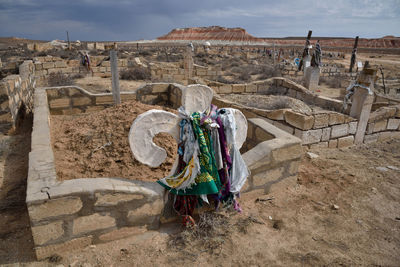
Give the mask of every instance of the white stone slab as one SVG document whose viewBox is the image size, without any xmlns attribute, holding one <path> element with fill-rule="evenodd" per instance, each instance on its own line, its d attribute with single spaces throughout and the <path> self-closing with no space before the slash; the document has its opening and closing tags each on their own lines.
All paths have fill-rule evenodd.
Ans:
<svg viewBox="0 0 400 267">
<path fill-rule="evenodd" d="M 213 96 L 213 91 L 210 87 L 202 85 L 196 84 L 194 85 L 190 85 L 185 88 L 182 95 L 182 104 L 185 108 L 185 109 L 188 114 L 192 114 L 194 112 L 203 112 L 208 108 L 210 107 Z"/>
</svg>

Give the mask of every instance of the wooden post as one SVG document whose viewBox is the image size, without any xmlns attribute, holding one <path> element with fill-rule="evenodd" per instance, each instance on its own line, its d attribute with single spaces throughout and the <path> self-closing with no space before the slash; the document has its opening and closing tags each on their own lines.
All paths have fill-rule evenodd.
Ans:
<svg viewBox="0 0 400 267">
<path fill-rule="evenodd" d="M 115 50 L 111 50 L 110 53 L 110 60 L 112 79 L 112 89 L 113 97 L 115 105 L 117 105 L 121 103 L 120 94 L 119 81 L 119 77 L 117 59 L 117 53 Z"/>
<path fill-rule="evenodd" d="M 275 42 L 273 42 L 273 65 L 275 65 Z"/>
<path fill-rule="evenodd" d="M 354 45 L 351 57 L 350 68 L 349 67 L 349 72 L 352 72 L 354 65 L 356 61 L 356 55 L 358 43 L 359 36 L 356 36 Z"/>
<path fill-rule="evenodd" d="M 309 55 L 309 50 L 308 45 L 310 44 L 311 34 L 312 36 L 312 32 L 313 31 L 309 30 L 306 40 L 305 46 L 303 52 L 302 58 L 299 64 L 298 71 L 302 70 L 303 65 L 304 65 L 306 64 L 302 61 L 304 61 L 305 57 Z"/>
</svg>

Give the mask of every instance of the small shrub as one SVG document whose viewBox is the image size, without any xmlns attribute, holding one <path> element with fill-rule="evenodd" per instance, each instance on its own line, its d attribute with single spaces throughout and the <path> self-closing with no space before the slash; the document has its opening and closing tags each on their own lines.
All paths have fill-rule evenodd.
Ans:
<svg viewBox="0 0 400 267">
<path fill-rule="evenodd" d="M 216 81 L 222 83 L 229 84 L 230 83 L 227 79 L 220 75 L 218 75 Z"/>
<path fill-rule="evenodd" d="M 57 73 L 53 73 L 49 74 L 48 81 L 49 86 L 63 86 L 74 85 L 74 81 L 73 81 L 72 77 L 69 76 L 60 72 L 55 72 Z"/>
<path fill-rule="evenodd" d="M 138 66 L 134 66 L 136 67 L 131 67 L 125 70 L 120 73 L 120 78 L 123 80 L 150 80 L 151 78 L 151 72 L 146 68 Z"/>
</svg>

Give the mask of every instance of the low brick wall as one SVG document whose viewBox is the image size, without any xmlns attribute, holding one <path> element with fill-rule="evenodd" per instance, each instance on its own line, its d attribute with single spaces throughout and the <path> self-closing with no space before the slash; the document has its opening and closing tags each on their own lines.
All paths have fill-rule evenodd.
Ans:
<svg viewBox="0 0 400 267">
<path fill-rule="evenodd" d="M 88 245 L 126 237 L 138 233 L 136 226 L 158 227 L 164 204 L 164 189 L 156 183 L 142 182 L 118 178 L 84 178 L 65 181 L 57 181 L 53 152 L 50 140 L 50 114 L 71 114 L 96 111 L 112 104 L 112 94 L 92 94 L 81 88 L 73 87 L 61 87 L 57 88 L 39 88 L 35 89 L 34 112 L 34 120 L 32 136 L 32 147 L 29 157 L 29 167 L 27 191 L 27 202 L 37 258 L 42 259 L 64 250 L 80 248 Z M 252 173 L 243 189 L 245 192 L 262 188 L 268 190 L 271 185 L 286 179 L 295 179 L 297 169 L 302 153 L 301 140 L 284 132 L 265 121 L 252 117 L 248 122 L 248 137 L 243 149 L 243 156 Z M 176 108 L 180 105 L 182 93 L 185 87 L 178 84 L 157 84 L 146 84 L 135 93 L 121 93 L 122 100 L 135 98 L 146 103 L 165 103 Z"/>
</svg>

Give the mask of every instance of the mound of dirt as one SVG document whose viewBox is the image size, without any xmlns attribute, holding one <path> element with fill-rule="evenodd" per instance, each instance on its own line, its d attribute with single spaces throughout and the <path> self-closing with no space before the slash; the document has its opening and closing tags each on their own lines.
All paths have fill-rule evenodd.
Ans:
<svg viewBox="0 0 400 267">
<path fill-rule="evenodd" d="M 247 33 L 246 29 L 240 28 L 228 28 L 217 26 L 211 26 L 209 27 L 204 27 L 180 28 L 174 29 L 166 35 L 156 38 L 159 40 L 212 40 L 235 41 L 241 41 L 246 42 L 250 41 L 254 42 L 258 42 L 263 41 Z"/>
<path fill-rule="evenodd" d="M 292 109 L 293 111 L 305 114 L 312 114 L 312 109 L 308 105 L 301 101 L 287 96 L 263 95 L 246 95 L 232 94 L 230 95 L 224 95 L 223 98 L 227 99 L 227 100 L 247 106 L 261 109 L 272 110 L 288 108 Z"/>
<path fill-rule="evenodd" d="M 51 116 L 51 139 L 54 153 L 57 176 L 58 180 L 66 180 L 80 178 L 94 178 L 105 177 L 112 178 L 114 177 L 145 181 L 155 181 L 168 175 L 176 157 L 177 145 L 173 137 L 167 134 L 161 133 L 154 138 L 154 142 L 167 151 L 167 159 L 162 165 L 157 168 L 152 168 L 146 165 L 139 163 L 133 156 L 129 146 L 128 136 L 131 125 L 138 115 L 152 109 L 161 109 L 173 112 L 173 110 L 163 107 L 143 104 L 135 101 L 129 101 L 115 107 L 111 107 L 98 112 L 73 115 L 55 115 Z"/>
</svg>

